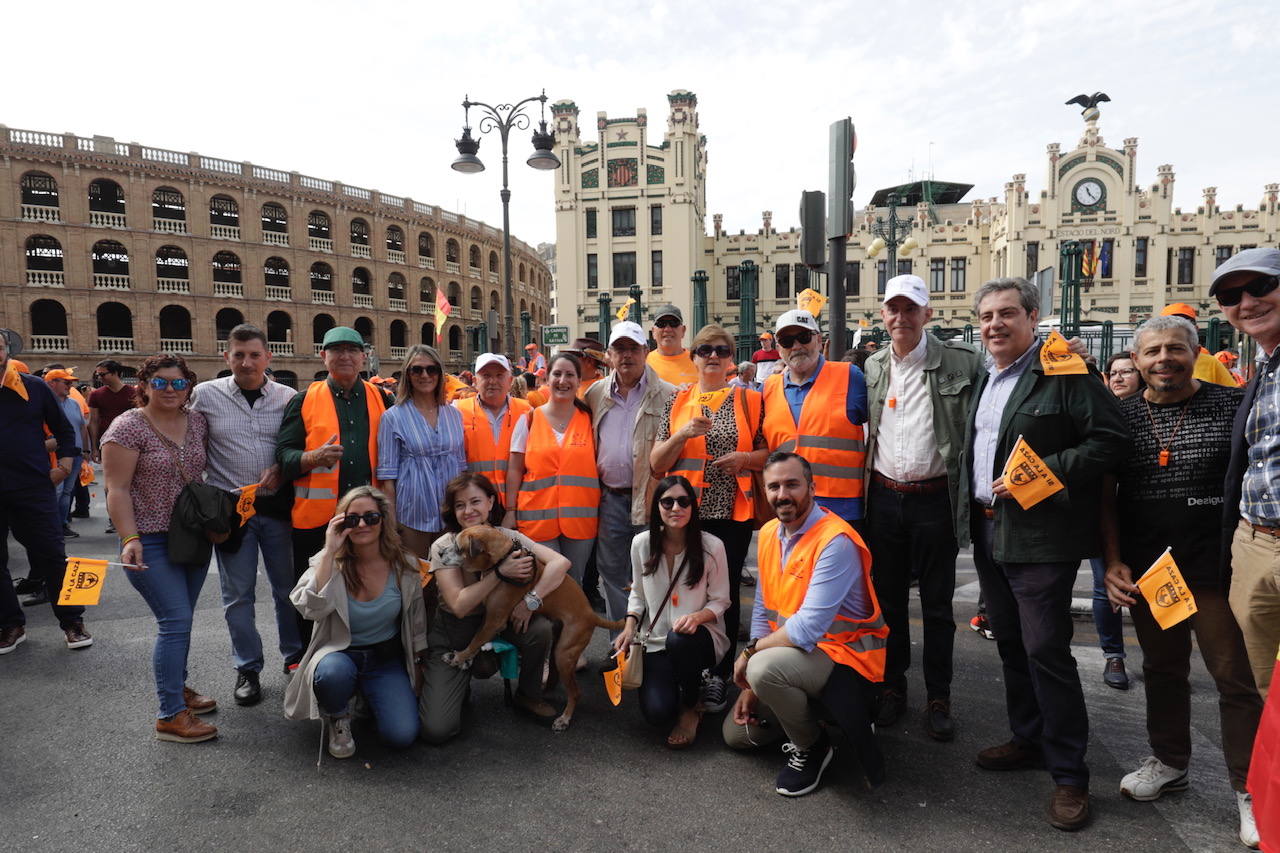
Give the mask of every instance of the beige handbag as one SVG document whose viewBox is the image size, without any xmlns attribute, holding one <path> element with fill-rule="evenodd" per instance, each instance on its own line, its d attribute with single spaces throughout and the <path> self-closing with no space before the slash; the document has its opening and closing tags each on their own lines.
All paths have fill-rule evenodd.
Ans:
<svg viewBox="0 0 1280 853">
<path fill-rule="evenodd" d="M 636 689 L 640 687 L 643 681 L 644 671 L 644 658 L 646 643 L 654 625 L 660 617 L 668 602 L 683 571 L 687 561 L 687 554 L 674 574 L 662 603 L 649 622 L 649 628 L 642 637 L 637 635 L 630 644 L 626 660 L 626 666 L 622 680 L 622 689 Z"/>
</svg>

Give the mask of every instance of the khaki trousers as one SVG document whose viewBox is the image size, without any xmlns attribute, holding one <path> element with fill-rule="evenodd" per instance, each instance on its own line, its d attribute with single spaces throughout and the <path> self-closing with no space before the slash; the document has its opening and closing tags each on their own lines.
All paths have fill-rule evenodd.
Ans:
<svg viewBox="0 0 1280 853">
<path fill-rule="evenodd" d="M 1232 579 L 1229 594 L 1229 603 L 1241 631 L 1259 695 L 1265 702 L 1280 646 L 1280 538 L 1254 530 L 1247 521 L 1241 520 L 1234 534 L 1232 544 Z"/>
<path fill-rule="evenodd" d="M 725 717 L 722 730 L 726 744 L 735 749 L 745 749 L 774 742 L 784 737 L 802 749 L 807 749 L 819 739 L 821 732 L 818 721 L 810 706 L 810 700 L 819 699 L 834 667 L 833 660 L 818 648 L 808 653 L 793 647 L 774 647 L 755 652 L 748 662 L 746 675 L 748 683 L 760 701 L 756 713 L 763 725 L 736 725 L 731 712 Z"/>
</svg>

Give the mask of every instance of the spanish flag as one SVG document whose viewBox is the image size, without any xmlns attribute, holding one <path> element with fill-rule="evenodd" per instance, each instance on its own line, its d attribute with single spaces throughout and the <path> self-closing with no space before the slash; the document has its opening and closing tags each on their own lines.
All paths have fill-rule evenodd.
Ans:
<svg viewBox="0 0 1280 853">
<path fill-rule="evenodd" d="M 1007 461 L 1002 474 L 1004 485 L 1022 508 L 1027 510 L 1064 488 L 1062 484 L 1020 435 Z"/>
<path fill-rule="evenodd" d="M 436 318 L 437 336 L 442 331 L 447 318 L 451 312 L 452 306 L 447 297 L 443 288 L 438 288 L 436 294 Z"/>
<path fill-rule="evenodd" d="M 1247 788 L 1253 799 L 1253 813 L 1264 851 L 1280 851 L 1280 689 L 1271 689 L 1256 733 L 1247 784 Z M 1273 686 L 1280 685 L 1280 651 L 1278 651 Z"/>
<path fill-rule="evenodd" d="M 1150 612 L 1162 629 L 1167 629 L 1181 622 L 1197 612 L 1196 602 L 1184 580 L 1170 550 L 1166 550 L 1136 582 L 1149 606 Z"/>
</svg>

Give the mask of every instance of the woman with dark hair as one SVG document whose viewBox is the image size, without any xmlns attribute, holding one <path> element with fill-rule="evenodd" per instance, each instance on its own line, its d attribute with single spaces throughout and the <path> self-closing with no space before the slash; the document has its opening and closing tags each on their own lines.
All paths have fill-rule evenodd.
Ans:
<svg viewBox="0 0 1280 853">
<path fill-rule="evenodd" d="M 126 567 L 126 577 L 151 609 L 159 626 L 152 659 L 159 705 L 156 738 L 187 744 L 216 738 L 217 729 L 193 716 L 217 710 L 216 702 L 185 685 L 194 609 L 209 566 L 172 563 L 168 555 L 168 530 L 173 508 L 186 483 L 202 478 L 206 462 L 207 421 L 202 413 L 188 411 L 187 405 L 197 377 L 180 356 L 160 353 L 147 359 L 139 370 L 135 408 L 119 415 L 101 437 L 101 450 L 108 492 L 108 511 L 121 543 L 120 560 Z"/>
<path fill-rule="evenodd" d="M 420 690 L 418 659 L 427 650 L 426 615 L 416 558 L 403 547 L 390 519 L 390 502 L 382 492 L 370 486 L 358 486 L 339 500 L 336 514 L 326 525 L 324 548 L 315 556 L 289 597 L 304 618 L 315 623 L 308 648 L 285 692 L 285 717 L 292 720 L 322 718 L 329 732 L 327 750 L 334 758 L 350 758 L 356 750 L 351 728 L 351 701 L 360 691 L 367 703 L 383 743 L 400 750 L 412 744 L 420 730 L 416 693 Z"/>
<path fill-rule="evenodd" d="M 465 570 L 453 536 L 465 528 L 478 525 L 499 526 L 504 515 L 502 500 L 492 482 L 483 473 L 467 472 L 455 477 L 446 487 L 442 514 L 446 532 L 431 545 L 430 569 L 441 600 L 432 624 L 421 704 L 424 740 L 439 744 L 460 732 L 462 709 L 468 694 L 471 671 L 454 667 L 443 660 L 443 655 L 466 648 L 483 622 L 485 598 L 504 580 L 525 584 L 535 573 L 534 558 L 543 564 L 543 575 L 512 613 L 509 626 L 499 636 L 516 647 L 520 658 L 520 679 L 513 700 L 517 708 L 542 718 L 556 717 L 556 710 L 542 698 L 542 673 L 552 641 L 551 621 L 537 612 L 544 597 L 559 587 L 570 567 L 568 559 L 514 530 L 502 529 L 520 547 L 490 572 L 480 576 Z"/>
<path fill-rule="evenodd" d="M 1146 385 L 1139 372 L 1133 362 L 1131 353 L 1127 351 L 1123 351 L 1113 354 L 1107 361 L 1104 376 L 1109 388 L 1118 400 L 1125 399 L 1144 389 Z"/>
<path fill-rule="evenodd" d="M 648 530 L 635 535 L 631 548 L 633 578 L 625 626 L 614 642 L 615 653 L 628 648 L 638 631 L 645 641 L 645 671 L 638 695 L 642 714 L 651 725 L 671 729 L 665 744 L 674 749 L 686 748 L 694 741 L 704 708 L 699 704 L 702 675 L 730 648 L 723 615 L 731 603 L 725 546 L 718 538 L 701 530 L 693 488 L 686 478 L 676 475 L 663 478 L 654 490 Z"/>
</svg>

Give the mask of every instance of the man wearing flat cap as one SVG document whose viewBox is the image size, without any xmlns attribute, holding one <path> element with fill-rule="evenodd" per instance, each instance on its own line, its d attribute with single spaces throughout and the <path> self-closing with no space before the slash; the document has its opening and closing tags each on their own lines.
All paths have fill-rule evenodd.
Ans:
<svg viewBox="0 0 1280 853">
<path fill-rule="evenodd" d="M 652 331 L 653 337 L 657 344 L 657 349 L 648 353 L 647 362 L 662 380 L 671 384 L 677 388 L 697 381 L 698 374 L 691 357 L 683 344 L 686 329 L 681 310 L 675 305 L 670 304 L 660 307 L 654 316 Z"/>
<path fill-rule="evenodd" d="M 597 339 L 590 337 L 581 337 L 576 339 L 571 347 L 564 348 L 560 351 L 572 353 L 582 359 L 582 372 L 578 394 L 580 399 L 585 397 L 586 392 L 604 373 L 603 368 L 607 360 L 603 345 Z"/>
</svg>

